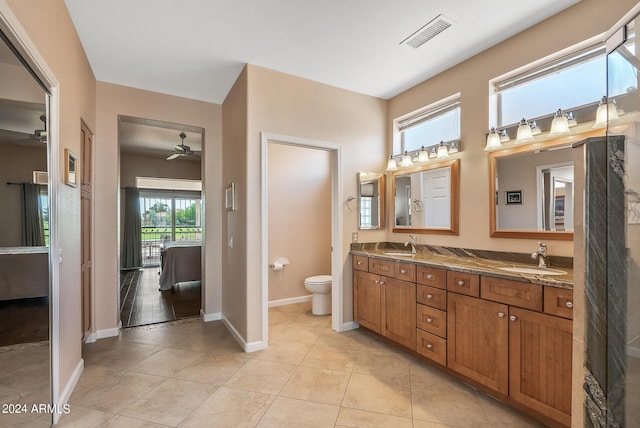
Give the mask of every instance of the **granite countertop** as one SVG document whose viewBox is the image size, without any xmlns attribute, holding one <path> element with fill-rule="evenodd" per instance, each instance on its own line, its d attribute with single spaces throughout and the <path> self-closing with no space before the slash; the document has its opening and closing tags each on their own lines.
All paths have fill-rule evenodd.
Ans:
<svg viewBox="0 0 640 428">
<path fill-rule="evenodd" d="M 521 267 L 536 268 L 537 265 L 530 263 L 523 263 L 521 257 L 518 261 L 483 258 L 473 254 L 473 251 L 466 250 L 466 257 L 455 254 L 442 254 L 420 248 L 413 257 L 388 255 L 384 251 L 407 251 L 403 248 L 383 247 L 379 249 L 377 245 L 373 247 L 352 248 L 350 254 L 395 260 L 438 268 L 444 268 L 455 271 L 527 282 L 558 288 L 573 289 L 573 271 L 572 267 L 551 265 L 549 269 L 564 271 L 567 274 L 557 275 L 551 275 L 529 274 L 505 271 L 498 268 L 505 267 Z"/>
</svg>

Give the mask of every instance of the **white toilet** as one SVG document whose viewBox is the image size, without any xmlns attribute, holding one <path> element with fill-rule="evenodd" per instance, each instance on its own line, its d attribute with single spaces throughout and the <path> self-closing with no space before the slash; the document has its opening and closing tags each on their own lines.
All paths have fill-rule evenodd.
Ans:
<svg viewBox="0 0 640 428">
<path fill-rule="evenodd" d="M 331 297 L 332 279 L 331 275 L 319 275 L 306 278 L 304 282 L 306 289 L 313 294 L 312 299 L 312 314 L 317 315 L 327 315 L 331 313 Z"/>
</svg>

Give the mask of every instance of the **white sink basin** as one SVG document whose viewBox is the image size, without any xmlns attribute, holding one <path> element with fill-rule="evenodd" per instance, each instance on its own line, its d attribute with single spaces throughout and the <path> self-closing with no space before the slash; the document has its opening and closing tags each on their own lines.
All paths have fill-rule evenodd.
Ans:
<svg viewBox="0 0 640 428">
<path fill-rule="evenodd" d="M 386 251 L 382 253 L 390 256 L 395 256 L 408 257 L 412 258 L 416 255 L 415 254 L 406 252 L 400 252 Z"/>
<path fill-rule="evenodd" d="M 567 272 L 560 270 L 546 268 L 528 267 L 501 267 L 497 269 L 509 272 L 526 274 L 539 275 L 563 275 L 567 274 Z"/>
</svg>

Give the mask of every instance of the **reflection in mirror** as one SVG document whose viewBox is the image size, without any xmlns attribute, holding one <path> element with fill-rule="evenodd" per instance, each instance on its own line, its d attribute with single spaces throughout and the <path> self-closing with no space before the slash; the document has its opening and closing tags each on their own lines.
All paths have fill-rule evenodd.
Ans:
<svg viewBox="0 0 640 428">
<path fill-rule="evenodd" d="M 31 409 L 32 404 L 46 404 L 51 402 L 49 327 L 49 264 L 48 179 L 48 152 L 46 120 L 47 95 L 1 37 L 0 42 L 0 183 L 0 199 L 3 205 L 0 215 L 0 341 L 0 376 L 6 403 Z M 12 426 L 50 426 L 52 415 L 45 412 L 36 415 L 26 411 L 0 417 Z"/>
<path fill-rule="evenodd" d="M 379 173 L 363 172 L 358 172 L 358 198 L 359 220 L 358 228 L 362 230 L 373 229 L 384 229 L 385 222 L 384 217 L 385 208 L 384 199 L 385 190 L 384 183 L 384 175 Z"/>
<path fill-rule="evenodd" d="M 573 233 L 574 189 L 574 170 L 573 153 L 570 145 L 557 142 L 528 149 L 524 147 L 517 151 L 494 152 L 490 154 L 490 160 L 492 175 L 492 187 L 491 194 L 494 199 L 492 214 L 492 236 L 526 238 L 554 239 L 571 240 Z"/>
<path fill-rule="evenodd" d="M 393 172 L 394 216 L 394 232 L 407 232 L 445 234 L 458 234 L 458 204 L 459 160 L 454 160 L 447 161 L 399 171 Z"/>
</svg>

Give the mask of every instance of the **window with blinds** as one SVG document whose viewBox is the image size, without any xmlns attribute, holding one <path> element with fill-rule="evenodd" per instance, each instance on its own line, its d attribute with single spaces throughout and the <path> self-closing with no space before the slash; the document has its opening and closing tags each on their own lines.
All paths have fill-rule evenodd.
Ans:
<svg viewBox="0 0 640 428">
<path fill-rule="evenodd" d="M 606 93 L 606 67 L 605 48 L 603 44 L 597 44 L 533 68 L 517 75 L 495 82 L 494 87 L 497 94 L 498 108 L 498 127 L 502 128 L 517 124 L 523 117 L 529 120 L 552 114 L 559 109 L 568 111 L 598 102 Z"/>
<path fill-rule="evenodd" d="M 401 150 L 410 152 L 419 149 L 423 146 L 427 147 L 435 145 L 443 141 L 445 142 L 456 141 L 460 139 L 460 115 L 461 111 L 459 97 L 454 100 L 449 102 L 437 104 L 437 106 L 432 108 L 428 107 L 413 115 L 397 121 L 398 130 L 401 136 Z"/>
</svg>

